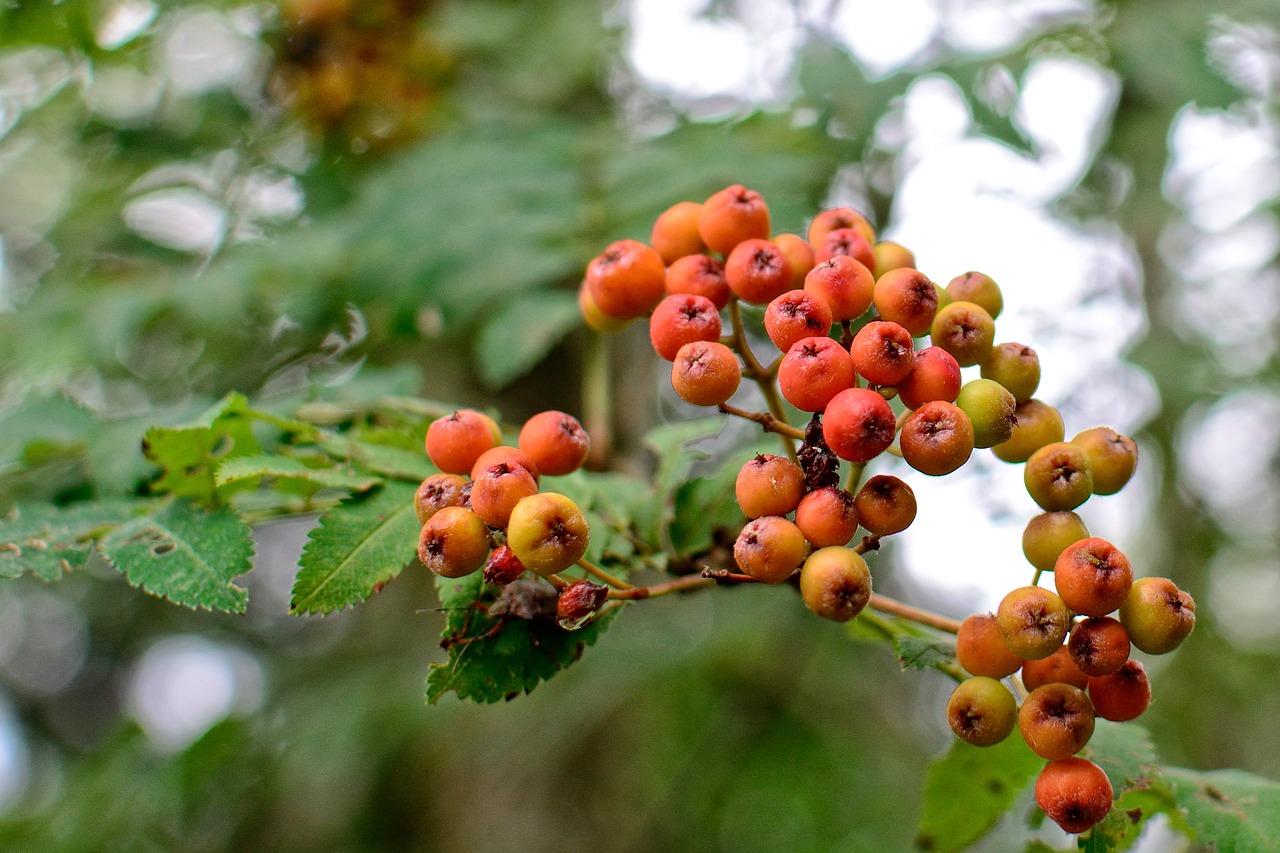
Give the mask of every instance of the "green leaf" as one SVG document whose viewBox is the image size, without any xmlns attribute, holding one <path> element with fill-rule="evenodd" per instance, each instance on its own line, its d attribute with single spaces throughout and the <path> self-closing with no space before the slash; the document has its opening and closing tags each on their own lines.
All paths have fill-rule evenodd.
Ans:
<svg viewBox="0 0 1280 853">
<path fill-rule="evenodd" d="M 123 501 L 109 501 L 76 504 L 66 508 L 41 505 L 28 505 L 17 508 L 0 523 L 0 577 L 17 577 L 25 572 L 46 580 L 56 580 L 65 572 L 82 566 L 96 539 L 138 512 L 139 506 Z"/>
<path fill-rule="evenodd" d="M 637 523 L 652 504 L 652 491 L 647 483 L 636 478 L 614 473 L 589 472 L 580 470 L 545 482 L 544 490 L 560 492 L 575 501 L 586 515 L 590 530 L 590 539 L 585 559 L 598 564 L 619 567 L 624 577 L 637 552 L 637 541 L 643 541 L 656 550 L 657 544 L 644 538 L 643 529 Z"/>
<path fill-rule="evenodd" d="M 148 430 L 144 439 L 144 450 L 150 459 L 163 467 L 162 475 L 153 484 L 154 490 L 192 499 L 202 503 L 213 504 L 219 499 L 215 472 L 219 464 L 230 457 L 248 455 L 261 452 L 252 431 L 247 400 L 240 394 L 232 393 L 193 421 L 176 426 L 154 427 Z"/>
<path fill-rule="evenodd" d="M 152 513 L 124 523 L 102 538 L 99 545 L 102 555 L 120 571 L 130 583 L 158 596 L 189 607 L 240 613 L 246 609 L 248 592 L 231 581 L 251 570 L 253 544 L 249 528 L 236 514 L 226 509 L 202 509 L 186 501 L 176 500 L 167 503 Z"/>
<path fill-rule="evenodd" d="M 449 612 L 443 637 L 452 642 L 447 662 L 433 665 L 426 682 L 425 700 L 434 705 L 446 692 L 453 691 L 460 699 L 488 703 L 510 699 L 529 691 L 578 659 L 585 647 L 594 644 L 613 617 L 609 613 L 572 632 L 561 629 L 554 620 L 554 612 L 541 614 L 534 618 L 491 617 L 484 612 L 499 596 L 499 591 L 484 583 L 481 571 L 457 580 L 435 578 L 441 603 Z M 554 590 L 544 581 L 520 580 L 501 589 L 503 595 L 528 594 L 540 588 L 554 608 Z"/>
<path fill-rule="evenodd" d="M 1186 812 L 1187 824 L 1194 833 L 1198 847 L 1236 853 L 1275 853 L 1280 850 L 1280 783 L 1238 770 L 1195 771 L 1178 768 L 1164 768 L 1162 775 L 1171 784 L 1179 803 Z"/>
<path fill-rule="evenodd" d="M 659 508 L 650 537 L 671 546 L 666 540 L 666 527 L 675 516 L 675 495 L 680 486 L 687 482 L 695 464 L 711 457 L 710 452 L 692 446 L 697 442 L 719 434 L 725 427 L 724 418 L 713 416 L 663 425 L 647 432 L 643 440 L 646 447 L 654 453 L 658 461 L 658 469 L 654 477 L 655 498 Z"/>
<path fill-rule="evenodd" d="M 932 853 L 952 853 L 963 850 L 986 834 L 1013 804 L 1018 795 L 1043 767 L 1044 761 L 1029 750 L 1023 739 L 1016 734 L 993 746 L 979 748 L 957 739 L 946 753 L 932 762 L 928 771 L 923 794 L 924 800 L 916 841 L 919 847 Z"/>
<path fill-rule="evenodd" d="M 414 557 L 421 528 L 414 509 L 414 486 L 405 483 L 389 482 L 372 494 L 344 501 L 320 517 L 319 524 L 311 533 L 300 560 L 300 568 L 292 590 L 291 613 L 329 613 L 368 598 L 383 583 L 395 577 Z"/>
<path fill-rule="evenodd" d="M 420 452 L 412 451 L 399 447 L 358 440 L 339 435 L 329 435 L 320 440 L 319 447 L 336 459 L 385 477 L 417 483 L 438 471 L 430 462 L 424 450 Z"/>
<path fill-rule="evenodd" d="M 1174 794 L 1165 779 L 1148 731 L 1140 725 L 1129 723 L 1121 724 L 1099 718 L 1084 756 L 1101 766 L 1113 784 L 1117 800 L 1110 815 L 1080 841 L 1093 846 L 1084 849 L 1110 852 L 1128 850 L 1136 843 L 1146 820 L 1159 813 L 1168 814 L 1175 829 L 1185 829 L 1185 823 Z"/>
<path fill-rule="evenodd" d="M 506 301 L 480 329 L 475 340 L 474 354 L 481 378 L 492 388 L 502 387 L 531 370 L 570 332 L 583 325 L 575 294 L 558 290 L 534 294 Z"/>
<path fill-rule="evenodd" d="M 864 610 L 860 616 L 847 624 L 846 631 L 851 638 L 859 641 L 890 644 L 903 670 L 914 670 L 955 663 L 955 640 L 933 630 L 901 618 Z"/>
<path fill-rule="evenodd" d="M 263 477 L 304 480 L 321 488 L 345 489 L 355 491 L 365 491 L 379 484 L 381 480 L 374 476 L 333 468 L 316 468 L 307 465 L 299 458 L 274 454 L 261 454 L 233 458 L 222 463 L 217 470 L 216 485 L 221 486 L 245 480 L 256 480 Z"/>
<path fill-rule="evenodd" d="M 955 645 L 953 640 L 949 641 L 937 636 L 917 636 L 904 634 L 894 639 L 894 647 L 902 670 L 915 670 L 929 668 L 941 664 L 951 664 L 955 662 Z"/>
</svg>

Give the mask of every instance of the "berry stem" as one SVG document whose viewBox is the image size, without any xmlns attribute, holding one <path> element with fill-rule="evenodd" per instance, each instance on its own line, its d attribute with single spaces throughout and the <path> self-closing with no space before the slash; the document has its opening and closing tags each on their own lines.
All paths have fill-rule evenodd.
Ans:
<svg viewBox="0 0 1280 853">
<path fill-rule="evenodd" d="M 859 554 L 866 554 L 867 552 L 879 549 L 881 537 L 880 535 L 869 535 L 864 537 L 858 545 L 852 549 Z"/>
<path fill-rule="evenodd" d="M 792 457 L 792 461 L 796 461 L 794 449 L 787 438 L 803 440 L 804 436 L 804 431 L 794 427 L 785 421 L 770 413 L 751 412 L 731 405 L 727 403 L 722 403 L 717 407 L 723 413 L 737 416 L 760 424 L 765 431 L 778 433 L 782 437 Z"/>
<path fill-rule="evenodd" d="M 1037 568 L 1034 573 L 1032 582 L 1031 586 L 1038 586 L 1040 580 L 1043 573 L 1043 569 Z"/>
<path fill-rule="evenodd" d="M 952 634 L 958 634 L 961 622 L 956 620 L 918 608 L 876 593 L 872 593 L 869 604 L 872 609 L 887 613 Z"/>
<path fill-rule="evenodd" d="M 635 588 L 632 585 L 605 572 L 590 562 L 585 559 L 580 559 L 576 563 L 589 574 L 611 587 L 622 590 Z"/>
<path fill-rule="evenodd" d="M 593 468 L 601 469 L 607 467 L 612 449 L 612 415 L 611 398 L 612 394 L 609 349 L 609 336 L 589 331 L 586 337 L 582 382 L 583 424 L 590 438 L 588 465 Z"/>
<path fill-rule="evenodd" d="M 687 575 L 650 586 L 633 586 L 627 589 L 609 591 L 608 598 L 623 600 L 642 600 L 677 592 L 688 591 L 704 588 L 713 585 L 716 581 L 710 578 L 699 575 Z"/>
<path fill-rule="evenodd" d="M 854 336 L 852 329 L 851 321 L 844 319 L 841 323 L 842 334 L 841 335 L 841 344 L 844 349 L 848 350 L 853 342 Z"/>
<path fill-rule="evenodd" d="M 728 305 L 732 328 L 732 347 L 743 360 L 746 371 L 759 387 L 771 414 L 778 424 L 787 425 L 785 413 L 776 385 L 776 372 L 778 360 L 767 368 L 762 366 L 752 351 L 747 341 L 739 301 L 736 296 L 731 298 Z M 797 438 L 803 440 L 803 433 L 798 431 L 798 435 L 773 429 L 778 434 L 789 459 L 798 465 L 798 458 L 793 439 Z"/>
<path fill-rule="evenodd" d="M 865 468 L 865 463 L 851 463 L 849 472 L 846 481 L 845 489 L 852 494 L 856 493 L 861 481 Z"/>
</svg>

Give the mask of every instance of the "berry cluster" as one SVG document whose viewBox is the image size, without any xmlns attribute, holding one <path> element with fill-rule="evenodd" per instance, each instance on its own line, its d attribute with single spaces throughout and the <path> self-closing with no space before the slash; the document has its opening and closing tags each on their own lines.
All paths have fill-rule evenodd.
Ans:
<svg viewBox="0 0 1280 853">
<path fill-rule="evenodd" d="M 428 569 L 445 578 L 461 578 L 483 568 L 485 581 L 502 587 L 512 583 L 528 571 L 551 580 L 558 587 L 557 620 L 564 629 L 577 628 L 599 610 L 607 598 L 607 587 L 585 581 L 563 583 L 557 574 L 582 561 L 588 547 L 589 531 L 585 515 L 573 500 L 560 493 L 539 491 L 541 476 L 562 476 L 581 468 L 589 449 L 588 435 L 576 418 L 559 411 L 545 411 L 531 417 L 520 430 L 517 446 L 504 446 L 497 422 L 479 411 L 464 409 L 430 423 L 425 442 L 428 456 L 441 473 L 426 477 L 415 494 L 415 510 L 422 525 L 418 550 L 419 559 Z"/>
<path fill-rule="evenodd" d="M 783 455 L 760 454 L 744 463 L 734 486 L 745 520 L 732 551 L 743 581 L 797 582 L 806 606 L 823 617 L 846 622 L 868 606 L 899 613 L 874 593 L 865 553 L 913 522 L 916 498 L 902 479 L 881 473 L 860 484 L 866 463 L 888 452 L 925 475 L 944 476 L 963 466 L 976 449 L 989 448 L 999 460 L 1024 465 L 1025 488 L 1044 512 L 1029 521 L 1022 542 L 1035 574 L 1031 584 L 1008 594 L 995 614 L 973 615 L 957 626 L 957 658 L 970 677 L 960 683 L 947 706 L 947 718 L 956 736 L 979 747 L 998 743 L 1018 725 L 1030 748 L 1049 762 L 1036 783 L 1036 800 L 1050 817 L 1071 833 L 1086 831 L 1110 811 L 1113 787 L 1100 767 L 1077 756 L 1092 734 L 1095 716 L 1126 721 L 1144 712 L 1151 687 L 1131 648 L 1156 655 L 1173 650 L 1194 627 L 1194 601 L 1166 578 L 1134 579 L 1129 562 L 1111 543 L 1091 537 L 1075 509 L 1093 495 L 1113 495 L 1130 480 L 1137 462 L 1137 444 L 1107 427 L 1088 428 L 1067 442 L 1062 416 L 1035 396 L 1041 375 L 1037 352 L 1018 342 L 997 343 L 995 321 L 1004 307 L 997 282 L 981 272 L 963 272 L 942 288 L 917 269 L 911 250 L 879 240 L 868 219 L 850 208 L 825 209 L 812 220 L 805 236 L 773 233 L 768 207 L 760 194 L 737 184 L 698 202 L 678 202 L 656 218 L 649 244 L 621 239 L 589 263 L 578 299 L 587 325 L 608 332 L 647 315 L 653 350 L 670 363 L 672 388 L 684 401 L 755 421 L 781 438 Z M 743 305 L 762 307 L 762 330 L 779 354 L 765 365 L 749 345 Z M 758 385 L 769 412 L 751 412 L 730 404 L 745 376 Z M 811 417 L 805 429 L 790 424 L 784 402 Z M 1056 592 L 1038 585 L 1043 572 L 1053 572 Z M 963 368 L 976 368 L 977 376 L 965 381 Z"/>
</svg>

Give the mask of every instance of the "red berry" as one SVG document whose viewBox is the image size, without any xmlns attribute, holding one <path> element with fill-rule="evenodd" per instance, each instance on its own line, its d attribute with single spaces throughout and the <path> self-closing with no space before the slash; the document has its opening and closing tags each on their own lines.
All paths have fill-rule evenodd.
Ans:
<svg viewBox="0 0 1280 853">
<path fill-rule="evenodd" d="M 786 400 L 801 410 L 812 412 L 822 411 L 836 395 L 852 387 L 857 378 L 850 354 L 836 341 L 828 337 L 808 337 L 793 344 L 779 364 L 777 374 L 779 390 Z"/>
<path fill-rule="evenodd" d="M 434 421 L 428 427 L 425 443 L 426 451 L 433 464 L 443 472 L 458 475 L 469 474 L 477 459 L 500 440 L 500 433 L 492 418 L 474 410 L 464 409 Z"/>
<path fill-rule="evenodd" d="M 1037 777 L 1035 788 L 1035 796 L 1037 803 L 1047 816 L 1067 832 L 1080 833 L 1087 831 L 1107 816 L 1112 806 L 1113 788 L 1105 772 L 1097 765 L 1085 759 L 1071 757 L 1049 762 Z"/>
<path fill-rule="evenodd" d="M 678 395 L 690 404 L 704 406 L 716 406 L 732 397 L 737 390 L 741 380 L 741 366 L 735 353 L 727 346 L 718 342 L 696 341 L 684 345 L 678 351 L 672 367 L 672 385 Z"/>
<path fill-rule="evenodd" d="M 560 411 L 548 410 L 534 415 L 526 421 L 520 432 L 518 442 L 521 450 L 526 453 L 536 466 L 535 475 L 540 471 L 550 476 L 560 476 L 578 469 L 586 460 L 589 450 L 589 436 L 578 420 L 569 414 Z"/>
<path fill-rule="evenodd" d="M 868 268 L 853 258 L 846 256 L 837 256 L 816 265 L 805 278 L 804 289 L 826 302 L 835 321 L 853 320 L 865 313 L 871 302 L 874 285 L 874 279 Z"/>
<path fill-rule="evenodd" d="M 732 291 L 741 299 L 750 304 L 765 305 L 792 288 L 792 271 L 789 259 L 776 244 L 764 239 L 748 239 L 737 244 L 729 254 L 725 263 L 725 276 Z"/>
<path fill-rule="evenodd" d="M 810 337 L 826 337 L 832 325 L 832 315 L 827 303 L 810 292 L 803 290 L 791 290 L 771 301 L 764 314 L 764 327 L 771 340 L 780 351 L 786 353 L 797 341 Z"/>
<path fill-rule="evenodd" d="M 667 268 L 664 280 L 664 290 L 668 295 L 691 294 L 709 298 L 718 311 L 726 307 L 732 294 L 724 272 L 724 264 L 719 260 L 703 254 L 696 254 L 679 258 Z"/>
<path fill-rule="evenodd" d="M 667 296 L 659 303 L 650 317 L 650 339 L 656 353 L 665 360 L 673 361 L 681 346 L 694 341 L 719 341 L 721 332 L 721 322 L 719 314 L 713 303 L 706 297 L 689 294 Z"/>
<path fill-rule="evenodd" d="M 882 319 L 899 323 L 914 336 L 920 336 L 928 333 L 940 304 L 936 286 L 926 275 L 912 268 L 899 268 L 881 274 L 875 283 L 873 291 L 873 301 L 877 312 Z"/>
<path fill-rule="evenodd" d="M 916 409 L 928 402 L 937 400 L 950 403 L 954 403 L 962 384 L 960 367 L 954 357 L 940 348 L 931 346 L 915 352 L 915 363 L 910 373 L 897 383 L 898 396 L 906 407 Z"/>
<path fill-rule="evenodd" d="M 651 232 L 650 242 L 666 264 L 670 264 L 681 257 L 701 252 L 705 247 L 698 230 L 697 222 L 701 209 L 701 204 L 690 201 L 684 201 L 674 204 L 657 217 Z"/>
<path fill-rule="evenodd" d="M 858 331 L 851 344 L 850 351 L 856 371 L 872 385 L 895 386 L 911 372 L 915 364 L 913 340 L 909 331 L 897 323 L 880 320 L 869 322 Z"/>
<path fill-rule="evenodd" d="M 888 402 L 877 392 L 861 388 L 847 388 L 831 398 L 824 411 L 822 427 L 824 439 L 831 450 L 840 458 L 857 463 L 867 462 L 889 447 L 896 432 L 896 418 Z"/>
<path fill-rule="evenodd" d="M 664 295 L 665 267 L 662 257 L 653 248 L 634 240 L 622 240 L 613 243 L 588 264 L 586 275 L 586 283 L 594 302 L 602 312 L 610 316 L 623 319 L 642 316 L 651 310 Z"/>
</svg>

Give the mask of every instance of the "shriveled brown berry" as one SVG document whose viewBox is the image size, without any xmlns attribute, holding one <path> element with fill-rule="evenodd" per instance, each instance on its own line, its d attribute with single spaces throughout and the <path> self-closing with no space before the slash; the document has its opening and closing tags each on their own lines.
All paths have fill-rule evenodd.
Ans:
<svg viewBox="0 0 1280 853">
<path fill-rule="evenodd" d="M 517 580 L 524 572 L 525 568 L 508 545 L 504 544 L 492 550 L 483 568 L 483 575 L 485 582 L 495 585 L 504 586 Z"/>
<path fill-rule="evenodd" d="M 584 626 L 600 609 L 608 599 L 608 587 L 584 580 L 572 583 L 560 590 L 557 600 L 556 614 L 558 627 L 568 631 L 576 630 Z"/>
</svg>

